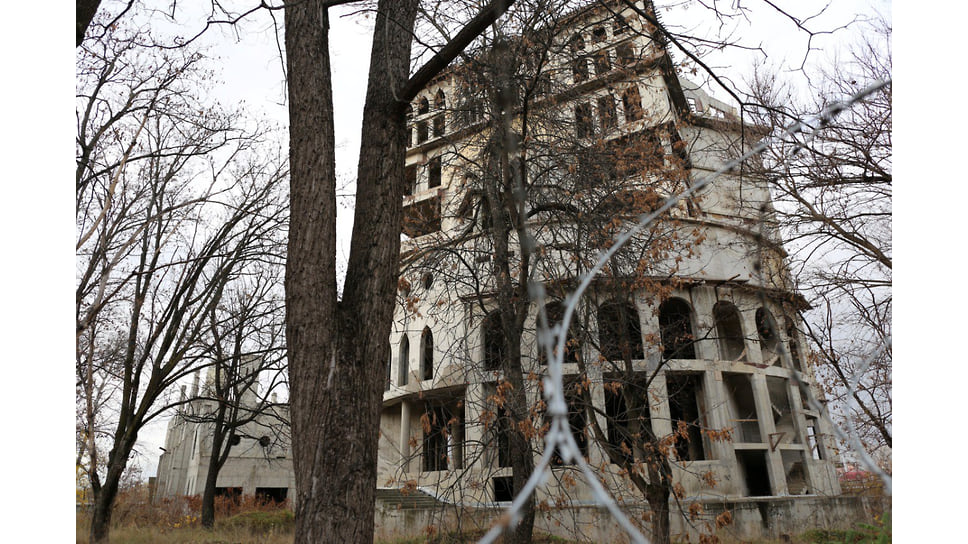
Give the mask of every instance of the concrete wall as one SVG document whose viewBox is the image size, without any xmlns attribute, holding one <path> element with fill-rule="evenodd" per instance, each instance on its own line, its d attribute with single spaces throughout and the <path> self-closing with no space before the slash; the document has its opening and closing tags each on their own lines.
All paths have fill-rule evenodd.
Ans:
<svg viewBox="0 0 968 544">
<path fill-rule="evenodd" d="M 779 539 L 784 535 L 795 536 L 809 529 L 845 529 L 853 527 L 891 509 L 891 498 L 857 497 L 815 497 L 746 499 L 725 501 L 699 501 L 703 513 L 687 522 L 688 512 L 684 517 L 672 504 L 671 523 L 673 539 L 696 541 L 701 532 L 740 540 Z M 410 537 L 434 532 L 484 530 L 506 512 L 497 507 L 465 508 L 440 503 L 432 507 L 409 508 L 377 500 L 376 538 Z M 583 542 L 608 543 L 630 542 L 625 532 L 608 512 L 593 506 L 572 506 L 539 512 L 534 526 L 537 531 Z M 733 522 L 717 530 L 715 520 L 725 511 L 729 512 Z M 641 519 L 641 509 L 629 509 L 630 519 Z M 648 524 L 639 527 L 648 536 Z"/>
</svg>

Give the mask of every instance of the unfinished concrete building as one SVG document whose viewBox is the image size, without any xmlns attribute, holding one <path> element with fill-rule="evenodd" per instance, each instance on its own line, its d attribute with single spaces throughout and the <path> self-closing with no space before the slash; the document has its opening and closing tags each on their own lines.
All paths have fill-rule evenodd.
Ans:
<svg viewBox="0 0 968 544">
<path fill-rule="evenodd" d="M 288 405 L 275 403 L 275 393 L 272 393 L 272 406 L 259 413 L 253 421 L 245 423 L 235 431 L 229 456 L 219 472 L 216 485 L 216 496 L 239 497 L 251 495 L 266 501 L 282 502 L 293 497 L 295 488 L 288 421 Z M 218 404 L 206 392 L 210 379 L 199 389 L 199 377 L 197 372 L 188 397 L 183 385 L 181 393 L 182 399 L 190 399 L 169 420 L 163 452 L 159 460 L 153 500 L 183 496 L 202 495 L 212 454 L 212 428 L 211 415 L 215 413 Z M 251 406 L 257 406 L 258 400 L 255 391 L 249 391 L 241 398 Z"/>
<path fill-rule="evenodd" d="M 770 515 L 762 505 L 795 496 L 815 500 L 840 495 L 831 430 L 790 377 L 798 370 L 819 399 L 798 326 L 803 300 L 792 292 L 778 235 L 770 223 L 770 192 L 763 182 L 736 169 L 670 211 L 667 222 L 630 243 L 624 259 L 611 264 L 627 282 L 618 295 L 604 276 L 582 298 L 565 362 L 568 385 L 592 400 L 570 406 L 570 426 L 582 453 L 626 507 L 646 503 L 604 448 L 618 446 L 635 418 L 669 446 L 672 469 L 685 501 L 700 501 L 709 513 L 732 508 L 738 521 L 768 528 Z M 378 488 L 387 502 L 400 487 L 419 490 L 443 503 L 473 508 L 505 503 L 514 497 L 506 427 L 501 425 L 502 351 L 496 313 L 492 226 L 482 168 L 491 159 L 494 126 L 487 109 L 501 89 L 475 93 L 458 66 L 427 87 L 412 104 L 400 289 L 381 424 Z M 620 205 L 631 200 L 658 202 L 722 166 L 760 136 L 741 124 L 734 109 L 676 75 L 669 55 L 646 20 L 619 4 L 562 18 L 545 43 L 547 61 L 529 69 L 527 60 L 510 70 L 525 81 L 518 99 L 530 109 L 514 111 L 507 126 L 519 137 L 503 167 L 528 180 L 523 211 L 540 249 L 530 263 L 535 277 L 561 288 L 562 297 L 601 247 L 595 237 L 611 238 L 626 224 Z M 592 498 L 570 461 L 556 458 L 537 501 L 560 508 L 587 505 Z M 521 356 L 535 414 L 534 453 L 541 455 L 540 377 L 548 364 L 535 343 L 536 304 L 525 322 Z M 591 217 L 591 212 L 566 214 L 568 207 L 595 211 L 618 220 L 592 229 L 574 217 Z M 620 390 L 636 387 L 643 404 L 632 418 Z M 545 195 L 581 176 L 581 186 L 568 185 L 569 203 Z M 797 514 L 803 522 L 817 503 L 785 501 L 788 511 L 813 504 Z M 560 319 L 561 298 L 546 299 L 552 320 Z M 592 417 L 604 434 L 597 440 L 589 428 Z M 634 155 L 635 165 L 622 168 L 623 155 Z M 530 131 L 522 136 L 525 115 L 532 115 Z M 520 266 L 520 251 L 510 267 Z M 656 245 L 656 239 L 680 241 Z"/>
</svg>

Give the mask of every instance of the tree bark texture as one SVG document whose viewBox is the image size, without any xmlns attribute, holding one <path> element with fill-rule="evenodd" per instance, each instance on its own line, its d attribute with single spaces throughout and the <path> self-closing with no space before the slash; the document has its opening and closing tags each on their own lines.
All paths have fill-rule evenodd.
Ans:
<svg viewBox="0 0 968 544">
<path fill-rule="evenodd" d="M 294 464 L 296 483 L 296 543 L 334 542 L 371 544 L 373 537 L 379 419 L 398 265 L 406 123 L 403 103 L 396 101 L 393 90 L 406 83 L 417 0 L 384 1 L 379 4 L 372 50 L 358 174 L 354 229 L 343 299 L 337 304 L 335 266 L 335 173 L 332 89 L 328 52 L 328 16 L 322 2 L 300 2 L 287 7 L 285 16 L 290 109 L 291 219 L 286 281 L 287 339 L 289 354 Z"/>
</svg>

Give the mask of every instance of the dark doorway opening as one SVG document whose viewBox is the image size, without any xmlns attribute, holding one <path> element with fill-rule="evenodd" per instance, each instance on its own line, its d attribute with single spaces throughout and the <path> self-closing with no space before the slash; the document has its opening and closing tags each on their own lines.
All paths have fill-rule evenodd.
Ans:
<svg viewBox="0 0 968 544">
<path fill-rule="evenodd" d="M 768 496 L 772 495 L 772 490 L 766 462 L 766 452 L 759 450 L 741 450 L 736 452 L 738 462 L 742 471 L 747 490 L 747 496 Z"/>
<path fill-rule="evenodd" d="M 255 494 L 258 502 L 263 503 L 267 503 L 272 502 L 277 503 L 281 503 L 286 500 L 288 492 L 288 488 L 282 487 L 258 487 Z"/>
</svg>

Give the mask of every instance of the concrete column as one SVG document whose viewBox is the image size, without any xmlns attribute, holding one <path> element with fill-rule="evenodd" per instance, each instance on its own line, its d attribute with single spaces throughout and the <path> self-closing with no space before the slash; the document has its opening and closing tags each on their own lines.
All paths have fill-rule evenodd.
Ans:
<svg viewBox="0 0 968 544">
<path fill-rule="evenodd" d="M 411 401 L 403 400 L 400 405 L 401 409 L 400 429 L 400 435 L 399 439 L 401 456 L 401 468 L 404 473 L 410 472 L 410 429 L 411 407 Z"/>
<path fill-rule="evenodd" d="M 588 370 L 590 385 L 589 395 L 591 399 L 592 405 L 591 417 L 596 418 L 597 423 L 603 432 L 607 433 L 607 418 L 602 414 L 605 410 L 605 398 L 603 378 L 600 365 L 588 365 Z M 592 466 L 597 466 L 607 458 L 597 440 L 596 441 L 593 434 L 588 432 L 588 449 L 589 461 Z"/>
<path fill-rule="evenodd" d="M 653 431 L 659 439 L 672 433 L 671 417 L 668 399 L 668 392 L 665 373 L 661 373 L 655 377 L 649 388 L 650 416 Z M 660 398 L 658 405 L 652 405 L 652 399 Z"/>
<path fill-rule="evenodd" d="M 744 338 L 744 342 L 747 354 L 747 361 L 758 364 L 763 364 L 763 360 L 759 340 L 759 336 L 756 325 L 755 316 L 755 312 L 758 305 L 754 305 L 750 307 L 746 304 L 742 304 L 737 303 L 736 306 L 739 310 Z"/>
<path fill-rule="evenodd" d="M 707 407 L 706 421 L 711 428 L 718 431 L 730 426 L 730 417 L 726 391 L 723 382 L 722 372 L 717 370 L 704 372 L 704 389 L 706 393 Z M 729 460 L 734 458 L 734 450 L 730 441 L 710 441 L 711 459 Z"/>
<path fill-rule="evenodd" d="M 752 375 L 751 381 L 760 429 L 763 440 L 769 445 L 771 439 L 770 435 L 776 432 L 773 413 L 766 381 L 766 375 L 757 373 Z M 766 451 L 767 466 L 769 471 L 774 495 L 786 495 L 788 492 L 780 450 L 774 451 L 768 447 Z"/>
<path fill-rule="evenodd" d="M 693 332 L 697 339 L 695 345 L 696 355 L 698 359 L 716 360 L 720 359 L 718 344 L 716 340 L 715 323 L 712 313 L 712 308 L 716 301 L 713 289 L 707 286 L 700 286 L 690 289 L 688 299 L 692 305 L 695 317 Z"/>
</svg>

